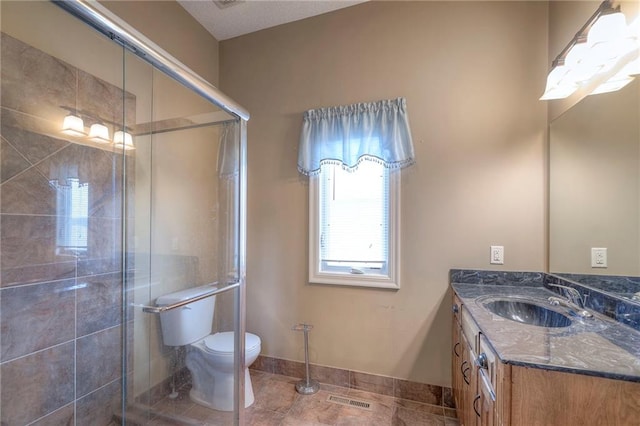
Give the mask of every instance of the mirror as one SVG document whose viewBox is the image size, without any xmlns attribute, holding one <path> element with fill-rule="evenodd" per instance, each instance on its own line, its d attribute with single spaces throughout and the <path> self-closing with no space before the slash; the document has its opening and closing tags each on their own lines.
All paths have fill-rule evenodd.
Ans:
<svg viewBox="0 0 640 426">
<path fill-rule="evenodd" d="M 637 79 L 617 92 L 587 96 L 550 124 L 549 237 L 549 272 L 614 295 L 640 303 L 640 270 L 640 83 Z"/>
</svg>

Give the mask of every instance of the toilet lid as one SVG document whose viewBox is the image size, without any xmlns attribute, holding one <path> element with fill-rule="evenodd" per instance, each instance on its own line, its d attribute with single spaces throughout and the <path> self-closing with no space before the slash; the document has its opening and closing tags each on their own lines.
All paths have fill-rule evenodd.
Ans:
<svg viewBox="0 0 640 426">
<path fill-rule="evenodd" d="M 204 339 L 204 343 L 207 349 L 214 352 L 233 353 L 234 349 L 234 332 L 222 332 L 207 336 Z M 249 351 L 260 345 L 260 337 L 250 333 L 245 333 L 245 351 Z"/>
</svg>

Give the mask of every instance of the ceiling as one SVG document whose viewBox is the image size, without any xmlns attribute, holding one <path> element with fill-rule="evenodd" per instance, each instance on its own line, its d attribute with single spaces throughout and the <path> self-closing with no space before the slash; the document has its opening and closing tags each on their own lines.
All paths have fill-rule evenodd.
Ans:
<svg viewBox="0 0 640 426">
<path fill-rule="evenodd" d="M 361 3 L 368 0 L 222 0 L 218 1 L 210 0 L 178 0 L 181 6 L 212 34 L 216 39 L 220 41 L 279 25 L 326 13 L 335 10 Z"/>
</svg>

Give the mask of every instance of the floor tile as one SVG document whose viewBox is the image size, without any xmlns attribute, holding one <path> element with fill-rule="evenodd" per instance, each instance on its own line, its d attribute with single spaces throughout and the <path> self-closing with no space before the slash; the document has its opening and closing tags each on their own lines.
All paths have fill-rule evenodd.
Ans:
<svg viewBox="0 0 640 426">
<path fill-rule="evenodd" d="M 287 413 L 292 407 L 299 395 L 295 392 L 295 379 L 284 380 L 280 379 L 269 378 L 264 381 L 257 392 L 254 390 L 256 400 L 254 404 L 256 407 L 282 413 Z"/>
<path fill-rule="evenodd" d="M 295 385 L 300 379 L 292 377 L 255 370 L 250 370 L 255 397 L 255 403 L 244 411 L 245 425 L 250 426 L 418 426 L 459 426 L 458 421 L 454 418 L 445 416 L 445 409 L 441 406 L 411 401 L 371 392 L 332 385 L 321 384 L 320 391 L 312 395 L 299 395 L 295 390 Z M 200 425 L 207 426 L 222 426 L 233 425 L 233 413 L 213 410 L 191 402 L 188 396 L 189 385 L 181 388 L 178 397 L 174 399 L 164 398 L 154 406 L 155 412 L 190 419 L 187 423 L 174 422 L 159 414 L 146 426 Z M 369 408 L 356 407 L 328 401 L 331 394 L 370 403 Z M 456 415 L 452 409 L 447 409 L 447 416 Z"/>
<path fill-rule="evenodd" d="M 255 405 L 246 410 L 246 423 L 253 426 L 279 426 L 282 422 L 285 416 L 285 413 L 278 412 L 260 408 L 255 406 Z"/>
<path fill-rule="evenodd" d="M 410 410 L 402 407 L 398 407 L 392 419 L 391 425 L 394 426 L 445 426 L 445 420 L 443 416 L 439 416 L 425 412 Z"/>
</svg>

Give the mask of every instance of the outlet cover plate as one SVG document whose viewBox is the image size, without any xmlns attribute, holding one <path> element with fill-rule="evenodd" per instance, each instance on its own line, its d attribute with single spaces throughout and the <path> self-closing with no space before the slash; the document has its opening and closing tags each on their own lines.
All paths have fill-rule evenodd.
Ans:
<svg viewBox="0 0 640 426">
<path fill-rule="evenodd" d="M 591 268 L 607 268 L 607 248 L 591 248 Z"/>
<path fill-rule="evenodd" d="M 504 264 L 504 246 L 490 246 L 490 264 L 500 264 L 500 265 Z"/>
</svg>

